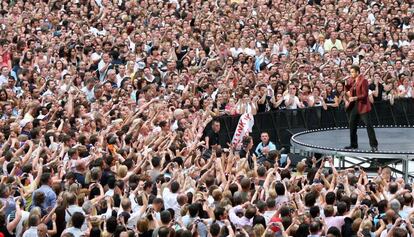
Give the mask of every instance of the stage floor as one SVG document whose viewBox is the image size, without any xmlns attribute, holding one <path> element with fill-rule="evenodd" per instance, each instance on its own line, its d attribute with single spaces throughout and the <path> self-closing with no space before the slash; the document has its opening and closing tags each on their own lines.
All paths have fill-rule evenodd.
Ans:
<svg viewBox="0 0 414 237">
<path fill-rule="evenodd" d="M 410 127 L 386 127 L 382 128 L 375 128 L 375 130 L 378 142 L 378 152 L 371 152 L 366 128 L 358 128 L 358 144 L 359 146 L 357 150 L 345 150 L 344 147 L 349 145 L 350 141 L 349 128 L 337 128 L 322 130 L 315 130 L 299 133 L 292 136 L 291 142 L 294 147 L 303 150 L 328 154 L 335 154 L 354 157 L 361 156 L 376 158 L 383 158 L 414 157 L 414 128 Z"/>
</svg>

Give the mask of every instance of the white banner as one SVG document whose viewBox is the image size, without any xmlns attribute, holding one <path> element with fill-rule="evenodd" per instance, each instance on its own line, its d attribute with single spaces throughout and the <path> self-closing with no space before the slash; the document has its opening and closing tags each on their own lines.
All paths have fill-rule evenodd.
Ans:
<svg viewBox="0 0 414 237">
<path fill-rule="evenodd" d="M 249 113 L 244 113 L 240 118 L 237 126 L 231 143 L 236 149 L 236 150 L 240 150 L 241 148 L 241 144 L 244 136 L 248 135 L 248 133 L 252 132 L 252 128 L 254 124 L 254 119 L 253 115 Z"/>
</svg>

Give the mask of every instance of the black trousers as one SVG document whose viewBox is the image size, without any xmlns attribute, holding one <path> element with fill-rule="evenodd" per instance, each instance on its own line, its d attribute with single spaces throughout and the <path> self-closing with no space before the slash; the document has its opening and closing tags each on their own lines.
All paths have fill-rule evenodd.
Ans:
<svg viewBox="0 0 414 237">
<path fill-rule="evenodd" d="M 369 113 L 359 114 L 358 109 L 356 103 L 348 113 L 349 113 L 349 122 L 351 146 L 353 147 L 357 147 L 358 146 L 357 127 L 360 120 L 362 120 L 366 126 L 369 139 L 370 146 L 373 147 L 377 147 L 378 145 L 378 141 L 377 141 L 374 129 L 369 118 Z"/>
</svg>

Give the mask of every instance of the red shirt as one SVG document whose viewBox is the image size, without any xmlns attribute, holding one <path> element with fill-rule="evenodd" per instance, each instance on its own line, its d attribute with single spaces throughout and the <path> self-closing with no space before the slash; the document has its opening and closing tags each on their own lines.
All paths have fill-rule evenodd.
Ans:
<svg viewBox="0 0 414 237">
<path fill-rule="evenodd" d="M 10 53 L 2 53 L 4 54 L 0 56 L 2 56 L 2 61 L 0 65 L 0 68 L 4 66 L 5 66 L 9 67 L 9 63 L 11 59 Z"/>
<path fill-rule="evenodd" d="M 362 114 L 367 113 L 371 111 L 371 104 L 368 97 L 369 96 L 368 91 L 368 81 L 361 75 L 359 75 L 357 81 L 355 77 L 350 80 L 348 85 L 346 85 L 346 90 L 351 92 L 351 94 L 354 98 L 355 96 L 358 98 L 356 102 L 359 114 Z"/>
</svg>

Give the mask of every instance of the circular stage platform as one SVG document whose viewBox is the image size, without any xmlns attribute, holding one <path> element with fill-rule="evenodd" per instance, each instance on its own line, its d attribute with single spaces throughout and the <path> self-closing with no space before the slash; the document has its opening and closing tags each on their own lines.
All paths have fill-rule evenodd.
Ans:
<svg viewBox="0 0 414 237">
<path fill-rule="evenodd" d="M 371 152 L 367 132 L 365 127 L 358 128 L 358 142 L 359 148 L 354 150 L 347 150 L 342 148 L 349 145 L 350 141 L 350 133 L 348 128 L 332 128 L 326 129 L 310 130 L 293 135 L 291 139 L 292 146 L 296 149 L 312 152 L 326 154 L 353 157 L 361 157 L 385 159 L 414 159 L 414 127 L 402 126 L 398 127 L 376 127 L 375 131 L 378 142 L 378 152 Z"/>
</svg>

